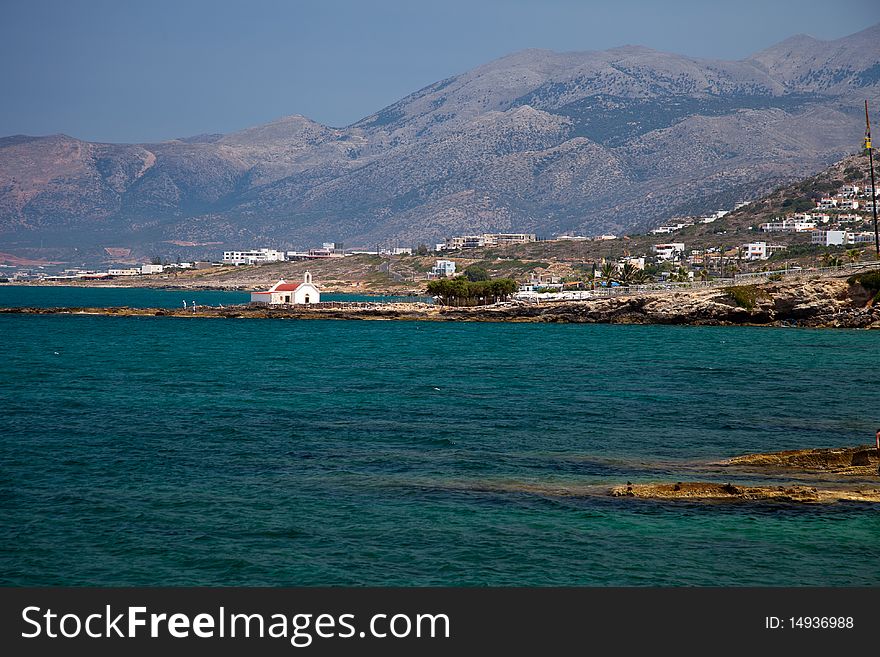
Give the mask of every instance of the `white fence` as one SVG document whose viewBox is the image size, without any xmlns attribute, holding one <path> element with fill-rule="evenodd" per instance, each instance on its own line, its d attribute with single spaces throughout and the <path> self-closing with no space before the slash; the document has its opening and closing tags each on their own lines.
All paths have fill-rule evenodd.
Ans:
<svg viewBox="0 0 880 657">
<path fill-rule="evenodd" d="M 846 276 L 863 271 L 880 268 L 880 262 L 875 261 L 867 263 L 850 263 L 838 266 L 832 267 L 797 269 L 787 269 L 770 271 L 754 272 L 734 275 L 735 281 L 745 281 L 775 277 L 789 278 L 810 277 L 819 275 Z"/>
</svg>

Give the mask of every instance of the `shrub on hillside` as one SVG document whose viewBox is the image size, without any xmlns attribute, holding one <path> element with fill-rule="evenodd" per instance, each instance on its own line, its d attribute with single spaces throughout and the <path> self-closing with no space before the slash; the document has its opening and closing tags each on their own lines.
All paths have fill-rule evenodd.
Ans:
<svg viewBox="0 0 880 657">
<path fill-rule="evenodd" d="M 758 298 L 766 296 L 766 293 L 756 285 L 741 285 L 737 286 L 730 286 L 723 289 L 735 302 L 738 306 L 750 310 L 754 309 Z"/>
</svg>

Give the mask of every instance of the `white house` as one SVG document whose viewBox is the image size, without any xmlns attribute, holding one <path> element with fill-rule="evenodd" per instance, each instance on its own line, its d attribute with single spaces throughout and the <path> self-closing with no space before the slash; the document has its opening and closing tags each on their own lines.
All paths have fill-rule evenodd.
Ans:
<svg viewBox="0 0 880 657">
<path fill-rule="evenodd" d="M 811 234 L 811 243 L 825 246 L 838 245 L 842 245 L 846 243 L 846 231 L 842 230 L 814 230 Z"/>
<path fill-rule="evenodd" d="M 847 244 L 873 243 L 875 240 L 875 235 L 871 232 L 851 232 L 847 231 Z"/>
<path fill-rule="evenodd" d="M 745 243 L 742 247 L 742 255 L 747 260 L 763 260 L 767 259 L 776 252 L 785 250 L 785 245 L 775 245 L 764 242 Z"/>
<path fill-rule="evenodd" d="M 224 251 L 223 260 L 223 264 L 244 265 L 251 265 L 285 260 L 285 252 L 266 248 L 261 248 L 244 251 Z"/>
<path fill-rule="evenodd" d="M 631 265 L 637 269 L 644 270 L 645 266 L 645 259 L 644 255 L 639 257 L 625 257 L 619 262 L 620 266 L 627 264 Z"/>
<path fill-rule="evenodd" d="M 443 276 L 446 277 L 453 277 L 456 271 L 456 262 L 449 260 L 437 260 L 432 270 L 432 275 L 439 277 Z"/>
<path fill-rule="evenodd" d="M 110 268 L 107 273 L 112 276 L 137 276 L 141 274 L 141 268 Z"/>
<path fill-rule="evenodd" d="M 670 234 L 687 227 L 693 226 L 694 222 L 685 222 L 668 225 L 660 226 L 650 231 L 653 234 Z"/>
<path fill-rule="evenodd" d="M 783 232 L 787 233 L 808 232 L 816 229 L 816 223 L 813 221 L 785 218 L 781 221 L 769 222 L 760 224 L 760 229 L 764 232 Z"/>
<path fill-rule="evenodd" d="M 653 250 L 659 260 L 671 260 L 683 256 L 685 249 L 684 243 L 668 243 L 666 244 L 658 244 L 653 246 Z"/>
<path fill-rule="evenodd" d="M 299 283 L 290 283 L 280 280 L 267 291 L 255 292 L 251 293 L 251 303 L 261 303 L 269 305 L 304 304 L 320 303 L 320 291 L 313 285 L 311 272 L 305 272 L 303 282 Z"/>
<path fill-rule="evenodd" d="M 147 275 L 154 274 L 163 272 L 164 266 L 160 264 L 143 264 L 140 269 L 142 275 Z"/>
</svg>

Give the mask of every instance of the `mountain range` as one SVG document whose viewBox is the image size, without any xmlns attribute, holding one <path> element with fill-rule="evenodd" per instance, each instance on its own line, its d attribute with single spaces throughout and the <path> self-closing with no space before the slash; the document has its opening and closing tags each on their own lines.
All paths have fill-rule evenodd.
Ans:
<svg viewBox="0 0 880 657">
<path fill-rule="evenodd" d="M 880 24 L 832 42 L 797 35 L 739 62 L 699 59 L 631 45 L 603 51 L 559 53 L 539 49 L 518 52 L 426 87 L 349 126 L 335 129 L 296 114 L 227 135 L 209 134 L 151 144 L 92 143 L 61 135 L 0 137 L 0 244 L 5 252 L 126 247 L 137 253 L 167 251 L 175 245 L 213 245 L 205 248 L 268 246 L 303 248 L 325 241 L 342 241 L 348 246 L 393 242 L 409 245 L 472 232 L 617 233 L 646 229 L 674 215 L 709 211 L 759 196 L 782 183 L 807 176 L 861 147 L 865 98 L 875 109 L 880 102 Z"/>
</svg>

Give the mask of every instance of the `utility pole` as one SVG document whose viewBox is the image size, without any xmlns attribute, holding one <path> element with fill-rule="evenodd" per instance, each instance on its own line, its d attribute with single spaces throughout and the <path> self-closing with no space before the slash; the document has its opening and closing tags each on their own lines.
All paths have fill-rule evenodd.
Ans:
<svg viewBox="0 0 880 657">
<path fill-rule="evenodd" d="M 865 99 L 866 128 L 865 147 L 868 151 L 871 183 L 872 191 L 872 204 L 874 225 L 875 241 L 875 250 L 878 257 L 880 257 L 880 231 L 878 231 L 877 201 L 876 196 L 875 178 L 873 162 L 872 148 L 868 110 L 868 101 Z"/>
</svg>

